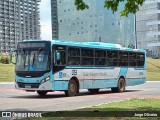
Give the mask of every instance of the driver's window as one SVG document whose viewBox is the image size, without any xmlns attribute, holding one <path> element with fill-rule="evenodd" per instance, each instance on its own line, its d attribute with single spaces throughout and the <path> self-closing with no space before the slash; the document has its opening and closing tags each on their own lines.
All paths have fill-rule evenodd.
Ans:
<svg viewBox="0 0 160 120">
<path fill-rule="evenodd" d="M 56 60 L 57 65 L 66 65 L 66 55 L 65 51 L 58 51 L 60 55 L 60 59 L 58 60 Z"/>
</svg>

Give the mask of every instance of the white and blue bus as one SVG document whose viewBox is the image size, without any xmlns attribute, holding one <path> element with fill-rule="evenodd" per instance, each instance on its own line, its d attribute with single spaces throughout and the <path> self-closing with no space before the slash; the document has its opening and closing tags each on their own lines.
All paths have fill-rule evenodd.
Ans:
<svg viewBox="0 0 160 120">
<path fill-rule="evenodd" d="M 114 92 L 121 92 L 125 91 L 125 87 L 128 86 L 136 85 L 145 83 L 146 77 L 146 55 L 145 50 L 134 49 L 128 48 L 123 47 L 117 44 L 104 43 L 96 42 L 71 42 L 56 40 L 49 41 L 39 40 L 26 40 L 28 41 L 19 42 L 17 46 L 16 53 L 15 72 L 15 88 L 28 91 L 36 91 L 39 95 L 43 96 L 47 94 L 47 92 L 54 91 L 64 91 L 67 96 L 73 96 L 79 93 L 79 89 L 88 89 L 89 92 L 93 93 L 97 93 L 101 89 L 106 88 L 110 88 Z M 12 52 L 11 53 L 11 60 L 12 58 Z"/>
</svg>

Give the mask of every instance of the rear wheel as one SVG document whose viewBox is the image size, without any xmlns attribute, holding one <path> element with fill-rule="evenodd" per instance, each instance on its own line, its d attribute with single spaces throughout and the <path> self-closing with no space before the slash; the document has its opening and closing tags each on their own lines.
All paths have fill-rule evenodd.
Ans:
<svg viewBox="0 0 160 120">
<path fill-rule="evenodd" d="M 124 92 L 125 90 L 125 82 L 124 78 L 120 78 L 118 82 L 118 83 L 117 87 L 113 88 L 111 88 L 112 92 Z"/>
<path fill-rule="evenodd" d="M 38 95 L 43 96 L 45 96 L 46 95 L 48 91 L 37 91 Z"/>
<path fill-rule="evenodd" d="M 73 79 L 72 78 L 69 82 L 68 86 L 68 90 L 66 92 L 65 90 L 65 95 L 68 96 L 75 96 L 77 92 L 78 87 L 76 81 Z"/>
<path fill-rule="evenodd" d="M 88 89 L 89 92 L 94 94 L 99 92 L 99 89 Z"/>
</svg>

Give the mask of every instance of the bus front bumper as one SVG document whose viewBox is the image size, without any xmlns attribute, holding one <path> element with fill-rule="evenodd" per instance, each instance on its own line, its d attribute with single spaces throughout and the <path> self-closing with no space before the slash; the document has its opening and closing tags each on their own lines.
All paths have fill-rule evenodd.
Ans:
<svg viewBox="0 0 160 120">
<path fill-rule="evenodd" d="M 51 91 L 52 89 L 52 84 L 48 81 L 42 84 L 36 83 L 25 83 L 15 82 L 15 87 L 16 89 L 25 90 L 41 91 Z"/>
</svg>

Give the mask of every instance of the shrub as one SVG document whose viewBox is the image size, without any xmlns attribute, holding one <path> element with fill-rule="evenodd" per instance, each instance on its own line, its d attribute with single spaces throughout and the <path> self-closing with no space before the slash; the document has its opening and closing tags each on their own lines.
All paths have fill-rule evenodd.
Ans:
<svg viewBox="0 0 160 120">
<path fill-rule="evenodd" d="M 7 64 L 9 64 L 10 61 L 9 56 L 3 55 L 1 55 L 0 58 L 0 63 Z"/>
</svg>

